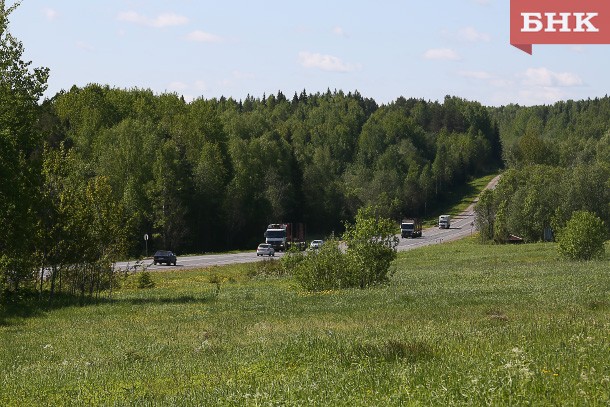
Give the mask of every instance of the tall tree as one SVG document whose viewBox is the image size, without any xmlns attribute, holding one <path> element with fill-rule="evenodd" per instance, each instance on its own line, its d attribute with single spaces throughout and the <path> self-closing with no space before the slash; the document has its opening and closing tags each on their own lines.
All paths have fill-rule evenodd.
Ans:
<svg viewBox="0 0 610 407">
<path fill-rule="evenodd" d="M 24 50 L 21 42 L 10 34 L 8 17 L 19 3 L 7 8 L 4 0 L 0 0 L 0 225 L 0 292 L 5 288 L 16 289 L 31 269 L 31 263 L 35 232 L 35 219 L 33 215 L 35 206 L 39 171 L 40 167 L 34 153 L 42 148 L 41 138 L 35 129 L 38 109 L 38 102 L 46 88 L 48 68 L 30 68 L 31 62 L 22 61 Z"/>
</svg>

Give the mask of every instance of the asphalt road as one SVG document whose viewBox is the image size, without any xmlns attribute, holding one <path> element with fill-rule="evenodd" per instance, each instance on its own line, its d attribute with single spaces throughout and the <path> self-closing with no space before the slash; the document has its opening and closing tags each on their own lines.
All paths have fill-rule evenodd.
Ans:
<svg viewBox="0 0 610 407">
<path fill-rule="evenodd" d="M 400 239 L 397 251 L 406 251 L 421 247 L 435 244 L 439 244 L 463 238 L 471 235 L 475 232 L 474 223 L 474 209 L 477 199 L 463 212 L 459 215 L 451 218 L 451 227 L 448 229 L 439 229 L 436 227 L 424 229 L 420 238 L 412 238 Z M 227 254 L 216 254 L 178 257 L 176 266 L 156 265 L 152 265 L 152 259 L 144 259 L 143 264 L 147 270 L 152 271 L 189 269 L 196 268 L 203 268 L 218 265 L 222 265 L 254 262 L 259 261 L 263 258 L 256 256 L 255 250 L 246 252 Z M 116 264 L 117 268 L 123 270 L 128 266 L 131 270 L 143 270 L 142 264 L 137 265 L 137 269 L 132 268 L 137 264 L 133 262 L 121 262 Z M 500 176 L 496 176 L 486 187 L 486 189 L 492 189 L 496 186 Z M 275 258 L 281 257 L 284 254 L 277 252 Z"/>
</svg>

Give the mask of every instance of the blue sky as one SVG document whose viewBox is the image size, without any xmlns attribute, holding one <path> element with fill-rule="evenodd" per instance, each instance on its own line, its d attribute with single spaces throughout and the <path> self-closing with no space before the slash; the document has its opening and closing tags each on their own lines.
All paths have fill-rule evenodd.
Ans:
<svg viewBox="0 0 610 407">
<path fill-rule="evenodd" d="M 332 90 L 357 91 L 381 103 L 388 103 L 401 96 L 437 100 L 452 95 L 494 106 L 516 103 L 523 105 L 548 104 L 561 100 L 601 97 L 609 93 L 610 77 L 607 73 L 609 45 L 534 45 L 533 57 L 509 45 L 509 0 L 448 0 L 444 1 L 378 0 L 310 0 L 306 2 L 226 0 L 24 0 L 10 17 L 10 30 L 25 46 L 25 60 L 31 60 L 33 66 L 47 66 L 51 71 L 47 97 L 69 87 L 98 83 L 120 88 L 145 88 L 157 93 L 174 92 L 184 95 L 187 100 L 225 96 L 243 100 L 248 94 L 258 97 L 281 90 L 288 97 L 305 89 L 310 93 Z"/>
</svg>

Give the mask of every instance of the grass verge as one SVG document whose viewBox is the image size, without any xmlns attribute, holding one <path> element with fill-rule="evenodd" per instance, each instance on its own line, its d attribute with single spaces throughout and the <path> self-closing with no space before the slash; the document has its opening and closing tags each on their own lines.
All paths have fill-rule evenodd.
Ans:
<svg viewBox="0 0 610 407">
<path fill-rule="evenodd" d="M 607 405 L 610 401 L 610 337 L 610 288 L 609 259 L 571 264 L 558 259 L 555 245 L 483 246 L 468 240 L 400 253 L 390 285 L 370 289 L 309 293 L 301 291 L 290 277 L 257 272 L 256 265 L 237 265 L 201 270 L 153 273 L 154 288 L 140 289 L 130 280 L 111 299 L 86 307 L 66 306 L 24 318 L 13 318 L 0 328 L 0 405 L 482 405 Z"/>
</svg>

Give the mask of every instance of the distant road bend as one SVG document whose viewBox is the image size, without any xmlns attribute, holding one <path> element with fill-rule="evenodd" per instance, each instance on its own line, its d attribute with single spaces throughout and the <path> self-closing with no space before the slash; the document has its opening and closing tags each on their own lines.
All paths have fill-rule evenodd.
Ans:
<svg viewBox="0 0 610 407">
<path fill-rule="evenodd" d="M 467 209 L 457 216 L 452 217 L 450 229 L 439 229 L 435 227 L 424 229 L 421 237 L 412 239 L 400 239 L 397 249 L 399 251 L 404 251 L 435 244 L 439 244 L 460 239 L 471 235 L 475 231 L 474 224 L 474 208 L 478 199 L 477 197 Z M 155 265 L 154 266 L 151 259 L 145 259 L 143 264 L 149 271 L 173 270 L 201 268 L 217 265 L 222 265 L 255 262 L 261 260 L 254 251 L 230 254 L 216 254 L 192 256 L 178 256 L 177 266 Z M 132 262 L 120 262 L 116 264 L 117 269 L 124 270 L 128 267 L 133 267 L 136 263 Z M 488 183 L 485 189 L 494 189 L 500 178 L 500 174 Z M 275 257 L 281 257 L 283 253 L 278 252 Z"/>
</svg>

